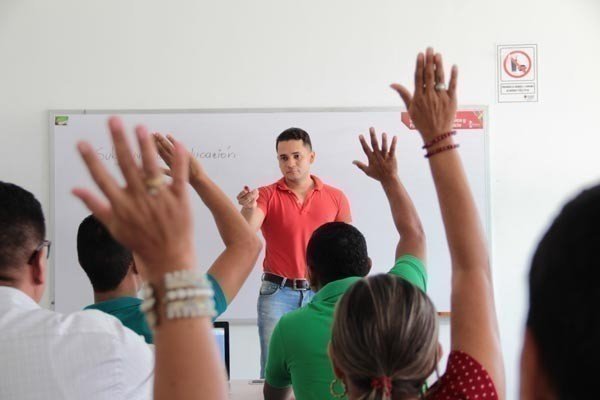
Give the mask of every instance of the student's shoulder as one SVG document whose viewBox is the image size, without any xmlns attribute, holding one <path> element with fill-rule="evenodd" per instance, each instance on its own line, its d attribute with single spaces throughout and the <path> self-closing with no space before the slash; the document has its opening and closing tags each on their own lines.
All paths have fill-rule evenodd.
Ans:
<svg viewBox="0 0 600 400">
<path fill-rule="evenodd" d="M 102 311 L 91 309 L 65 314 L 55 313 L 54 323 L 57 329 L 64 334 L 87 335 L 93 336 L 99 339 L 104 338 L 114 343 L 121 343 L 130 346 L 140 346 L 147 348 L 142 337 L 123 325 L 121 321 L 115 317 Z"/>
<path fill-rule="evenodd" d="M 312 314 L 310 309 L 308 306 L 304 306 L 304 307 L 294 310 L 283 315 L 278 322 L 279 330 L 284 330 L 287 332 L 294 332 L 300 329 L 304 326 L 306 321 L 310 319 Z"/>
</svg>

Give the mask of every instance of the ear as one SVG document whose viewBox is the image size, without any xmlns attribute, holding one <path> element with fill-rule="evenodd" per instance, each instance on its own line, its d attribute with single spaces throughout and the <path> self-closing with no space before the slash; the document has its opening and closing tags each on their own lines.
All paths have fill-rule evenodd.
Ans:
<svg viewBox="0 0 600 400">
<path fill-rule="evenodd" d="M 307 270 L 307 279 L 312 290 L 316 291 L 320 290 L 320 283 L 317 278 L 316 278 L 312 272 L 312 268 L 311 267 L 307 265 L 306 272 Z"/>
<path fill-rule="evenodd" d="M 30 265 L 31 277 L 32 281 L 36 286 L 40 286 L 45 284 L 46 280 L 47 267 L 46 254 L 47 248 L 45 248 L 41 251 L 38 251 L 35 255 Z"/>
<path fill-rule="evenodd" d="M 444 352 L 442 344 L 439 341 L 438 343 L 437 354 L 437 358 L 436 363 L 439 363 L 442 359 L 444 355 Z"/>
<path fill-rule="evenodd" d="M 372 266 L 372 260 L 369 256 L 368 259 L 368 270 L 367 275 L 371 272 Z"/>
<path fill-rule="evenodd" d="M 134 275 L 139 275 L 139 271 L 134 257 L 132 257 L 132 261 L 131 262 L 130 267 Z"/>
<path fill-rule="evenodd" d="M 520 376 L 520 396 L 521 400 L 544 400 L 557 399 L 553 390 L 545 374 L 539 355 L 539 350 L 534 337 L 528 327 L 525 334 L 521 357 Z"/>
<path fill-rule="evenodd" d="M 335 357 L 333 350 L 332 352 L 331 344 L 329 344 L 328 347 L 328 354 L 330 358 L 333 367 L 334 375 L 339 379 L 343 381 L 345 377 L 344 373 L 343 372 L 338 366 Z"/>
<path fill-rule="evenodd" d="M 311 151 L 310 156 L 310 162 L 311 164 L 314 163 L 314 162 L 316 158 L 316 153 L 313 151 Z"/>
<path fill-rule="evenodd" d="M 140 260 L 136 253 L 133 253 L 132 262 L 132 272 L 136 275 L 138 275 L 142 280 L 146 280 L 146 275 L 143 262 Z"/>
</svg>

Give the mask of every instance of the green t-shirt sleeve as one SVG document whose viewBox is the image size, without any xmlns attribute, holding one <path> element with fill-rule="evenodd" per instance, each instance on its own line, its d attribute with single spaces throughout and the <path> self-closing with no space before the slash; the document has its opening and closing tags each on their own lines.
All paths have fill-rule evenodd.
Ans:
<svg viewBox="0 0 600 400">
<path fill-rule="evenodd" d="M 265 381 L 271 386 L 275 388 L 285 388 L 291 386 L 291 377 L 287 365 L 282 335 L 282 321 L 281 319 L 274 329 L 269 344 L 268 358 L 265 369 Z"/>
<path fill-rule="evenodd" d="M 214 299 L 216 315 L 215 319 L 225 312 L 227 308 L 227 302 L 225 296 L 221 287 L 217 280 L 209 274 L 207 274 L 207 277 L 211 283 L 214 293 Z"/>
<path fill-rule="evenodd" d="M 403 255 L 397 259 L 394 266 L 389 273 L 400 277 L 410 282 L 414 285 L 420 288 L 423 292 L 427 292 L 427 273 L 423 261 L 418 258 L 411 255 Z"/>
</svg>

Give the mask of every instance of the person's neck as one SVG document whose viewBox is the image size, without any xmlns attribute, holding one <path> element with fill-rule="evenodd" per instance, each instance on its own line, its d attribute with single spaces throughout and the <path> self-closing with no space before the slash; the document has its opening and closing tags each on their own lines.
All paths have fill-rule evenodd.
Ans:
<svg viewBox="0 0 600 400">
<path fill-rule="evenodd" d="M 311 176 L 307 175 L 304 179 L 296 181 L 290 181 L 284 177 L 286 185 L 290 188 L 290 189 L 294 191 L 303 192 L 307 191 L 313 187 L 314 186 L 314 182 Z"/>
<path fill-rule="evenodd" d="M 357 399 L 361 397 L 365 393 L 361 390 L 357 389 L 357 388 L 354 384 L 350 383 L 346 383 L 347 387 L 347 398 L 350 400 Z M 392 392 L 392 397 L 391 395 L 392 400 L 396 400 L 398 397 L 398 395 Z M 417 400 L 420 398 L 416 397 L 415 397 L 408 399 L 405 398 L 405 397 L 401 397 L 404 399 L 409 400 Z"/>
<path fill-rule="evenodd" d="M 136 297 L 137 294 L 134 288 L 129 288 L 119 287 L 113 290 L 105 292 L 94 292 L 94 299 L 95 303 L 97 303 L 124 297 Z"/>
</svg>

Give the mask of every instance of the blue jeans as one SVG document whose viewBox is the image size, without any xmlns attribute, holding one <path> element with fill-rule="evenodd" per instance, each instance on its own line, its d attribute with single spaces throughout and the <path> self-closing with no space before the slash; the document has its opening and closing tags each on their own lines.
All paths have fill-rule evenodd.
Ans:
<svg viewBox="0 0 600 400">
<path fill-rule="evenodd" d="M 315 293 L 310 290 L 293 290 L 292 288 L 282 287 L 275 283 L 267 281 L 263 281 L 261 285 L 257 308 L 258 313 L 258 327 L 261 350 L 261 361 L 260 378 L 264 378 L 265 372 L 265 368 L 268 356 L 268 348 L 271 335 L 279 319 L 286 313 L 302 307 L 309 303 Z"/>
</svg>

